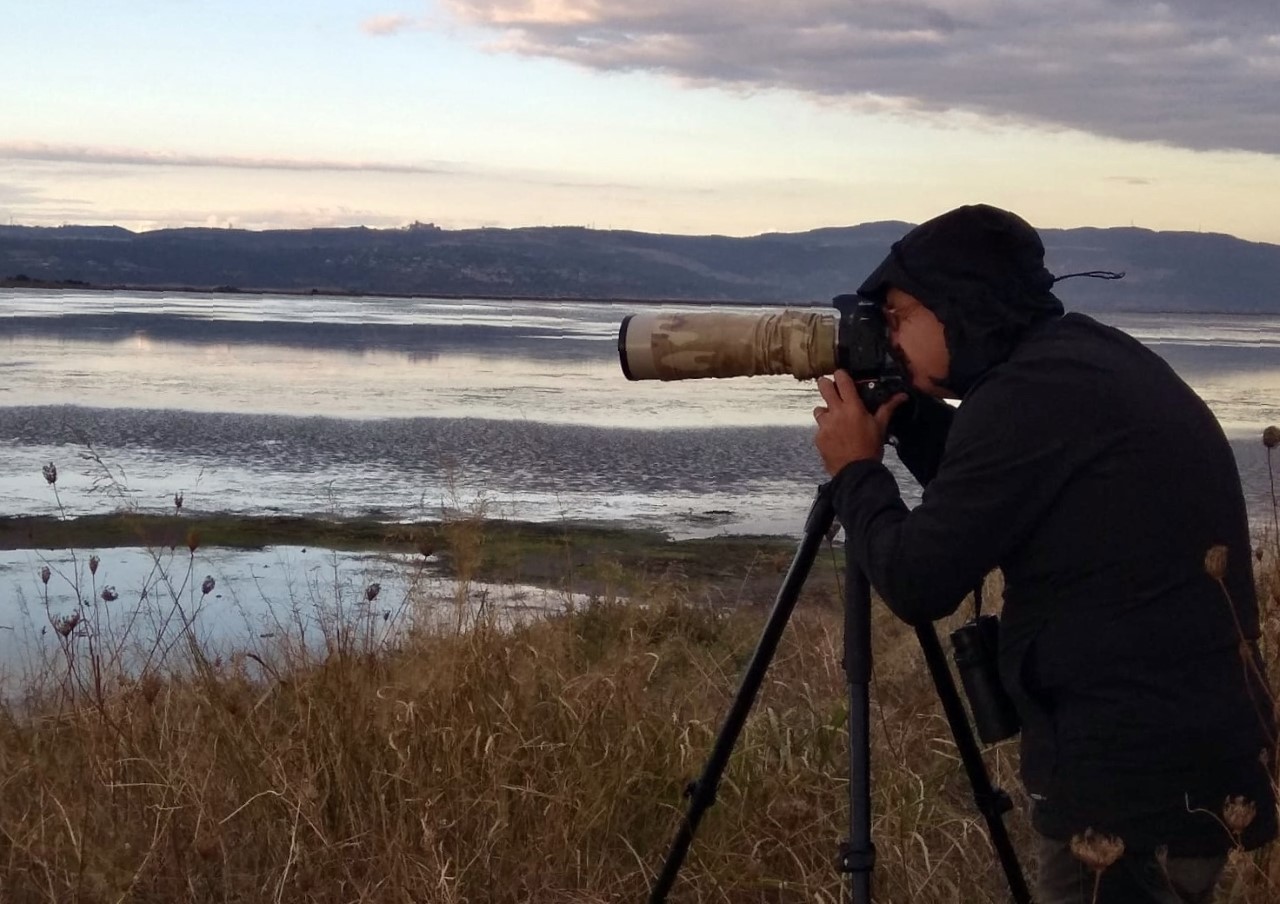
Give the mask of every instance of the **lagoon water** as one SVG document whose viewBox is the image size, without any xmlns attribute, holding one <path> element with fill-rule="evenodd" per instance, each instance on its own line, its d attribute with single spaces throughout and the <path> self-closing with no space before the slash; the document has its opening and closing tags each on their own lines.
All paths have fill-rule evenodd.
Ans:
<svg viewBox="0 0 1280 904">
<path fill-rule="evenodd" d="M 103 512 L 123 502 L 146 509 L 169 510 L 174 492 L 183 492 L 185 510 L 368 516 L 397 520 L 430 518 L 457 507 L 530 520 L 584 520 L 642 524 L 683 536 L 722 532 L 797 533 L 822 474 L 811 446 L 814 387 L 785 376 L 636 384 L 622 377 L 616 355 L 617 325 L 636 305 L 260 295 L 0 291 L 0 514 Z M 1280 314 L 1266 315 L 1118 315 L 1101 318 L 1130 332 L 1166 358 L 1212 407 L 1235 444 L 1255 518 L 1269 510 L 1269 488 L 1260 430 L 1280 420 Z M 59 466 L 59 501 L 39 475 L 47 461 Z"/>
<path fill-rule="evenodd" d="M 628 383 L 617 364 L 616 335 L 621 318 L 634 311 L 682 309 L 615 304 L 220 294 L 0 290 L 0 514 L 102 513 L 122 506 L 172 512 L 175 492 L 183 495 L 184 511 L 369 516 L 390 520 L 432 519 L 458 510 L 537 521 L 591 521 L 656 527 L 677 538 L 728 532 L 797 536 L 822 475 L 811 441 L 815 388 L 786 376 L 654 383 Z M 1260 526 L 1271 518 L 1270 474 L 1260 431 L 1280 421 L 1280 315 L 1115 315 L 1100 318 L 1133 334 L 1164 357 L 1207 400 L 1234 443 L 1253 517 Z M 199 570 L 216 572 L 224 589 L 248 572 L 262 577 L 273 555 L 206 551 Z M 28 606 L 39 601 L 33 554 L 19 550 L 0 559 L 0 586 L 19 580 Z M 369 563 L 348 557 L 341 567 L 357 598 Z M 114 566 L 135 583 L 150 565 L 121 552 Z M 50 461 L 59 469 L 56 495 L 40 474 Z M 332 564 L 311 562 L 300 573 Z M 0 603 L 0 628 L 10 603 Z"/>
</svg>

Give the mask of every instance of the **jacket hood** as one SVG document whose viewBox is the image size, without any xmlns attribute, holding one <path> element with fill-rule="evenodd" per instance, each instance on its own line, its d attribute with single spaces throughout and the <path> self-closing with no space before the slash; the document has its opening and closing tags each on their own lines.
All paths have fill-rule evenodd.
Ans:
<svg viewBox="0 0 1280 904">
<path fill-rule="evenodd" d="M 1044 248 L 1037 231 L 1017 215 L 987 204 L 962 206 L 915 227 L 891 247 L 890 253 L 857 290 L 858 295 L 882 303 L 890 286 L 898 288 L 918 298 L 943 323 L 950 362 L 948 377 L 941 384 L 962 396 L 983 374 L 1008 358 L 1025 333 L 1036 324 L 1063 315 L 1063 306 L 1050 290 L 1056 278 L 1043 266 Z"/>
</svg>

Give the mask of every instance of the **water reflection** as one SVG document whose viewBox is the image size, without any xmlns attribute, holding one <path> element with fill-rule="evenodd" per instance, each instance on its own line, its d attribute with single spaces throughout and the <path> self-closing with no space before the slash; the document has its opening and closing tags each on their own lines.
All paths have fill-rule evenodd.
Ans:
<svg viewBox="0 0 1280 904">
<path fill-rule="evenodd" d="M 136 673 L 144 662 L 175 665 L 184 662 L 183 635 L 189 629 L 209 657 L 237 650 L 280 651 L 290 643 L 320 651 L 339 623 L 354 633 L 355 643 L 375 648 L 400 642 L 411 628 L 467 627 L 481 614 L 499 626 L 516 624 L 537 614 L 587 602 L 585 595 L 516 584 L 461 583 L 438 575 L 432 562 L 419 556 L 341 552 L 296 546 L 280 546 L 265 550 L 202 549 L 191 556 L 184 550 L 125 548 L 98 550 L 0 551 L 0 583 L 7 591 L 0 599 L 0 675 L 66 671 L 66 653 L 85 655 L 91 638 L 100 656 L 118 663 L 125 672 Z M 93 573 L 87 562 L 96 551 L 101 557 Z M 57 630 L 77 620 L 64 638 Z M 39 572 L 48 567 L 51 579 L 44 583 Z"/>
<path fill-rule="evenodd" d="M 813 387 L 784 376 L 701 381 L 682 384 L 628 383 L 617 364 L 614 343 L 596 340 L 542 339 L 454 347 L 453 340 L 420 346 L 318 347 L 213 340 L 198 344 L 135 335 L 107 342 L 24 334 L 8 335 L 1 345 L 8 359 L 6 405 L 71 405 L 370 418 L 426 416 L 537 420 L 543 422 L 617 427 L 678 425 L 693 426 L 804 422 L 812 407 Z"/>
</svg>

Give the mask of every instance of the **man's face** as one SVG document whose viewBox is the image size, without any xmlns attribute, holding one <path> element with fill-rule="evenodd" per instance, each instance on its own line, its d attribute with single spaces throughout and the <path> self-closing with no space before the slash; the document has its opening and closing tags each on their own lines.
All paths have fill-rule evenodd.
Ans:
<svg viewBox="0 0 1280 904">
<path fill-rule="evenodd" d="M 921 392 L 938 398 L 955 397 L 954 393 L 938 384 L 949 373 L 950 357 L 946 344 L 943 325 L 933 313 L 915 297 L 904 291 L 891 287 L 887 293 L 883 308 L 892 345 L 907 368 L 909 380 L 912 386 Z"/>
</svg>

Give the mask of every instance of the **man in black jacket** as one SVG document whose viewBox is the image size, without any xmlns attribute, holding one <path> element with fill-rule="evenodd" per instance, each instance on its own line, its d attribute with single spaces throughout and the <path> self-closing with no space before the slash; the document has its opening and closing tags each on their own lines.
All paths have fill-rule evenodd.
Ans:
<svg viewBox="0 0 1280 904">
<path fill-rule="evenodd" d="M 952 211 L 911 230 L 857 291 L 883 305 L 894 346 L 914 391 L 868 413 L 846 373 L 822 380 L 816 439 L 851 554 L 896 616 L 913 625 L 950 615 L 990 570 L 999 566 L 1005 579 L 999 671 L 1022 719 L 1021 771 L 1039 836 L 1039 904 L 1092 901 L 1094 877 L 1071 851 L 1071 840 L 1120 839 L 1125 853 L 1102 873 L 1099 902 L 1208 902 L 1230 849 L 1253 849 L 1276 836 L 1274 709 L 1256 647 L 1259 631 L 1246 511 L 1233 454 L 1212 412 L 1160 358 L 1127 335 L 1080 314 L 1063 314 L 1036 230 L 1007 211 L 979 204 Z M 886 435 L 924 488 L 921 504 L 909 511 L 881 457 Z"/>
</svg>

